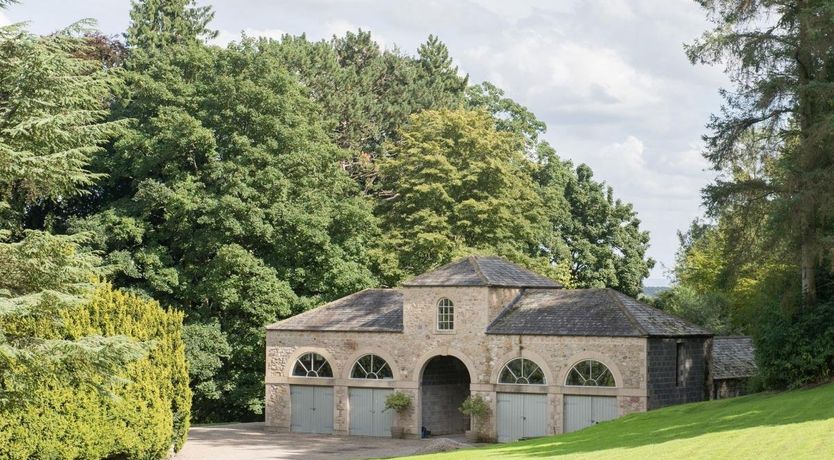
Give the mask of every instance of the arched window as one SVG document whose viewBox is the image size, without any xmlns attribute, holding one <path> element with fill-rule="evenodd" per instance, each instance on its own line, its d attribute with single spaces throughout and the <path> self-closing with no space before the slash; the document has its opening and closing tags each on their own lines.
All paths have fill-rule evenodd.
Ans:
<svg viewBox="0 0 834 460">
<path fill-rule="evenodd" d="M 585 360 L 576 364 L 568 374 L 566 381 L 566 385 L 577 386 L 588 386 L 611 387 L 616 386 L 613 376 L 609 369 L 603 364 L 594 360 Z"/>
<path fill-rule="evenodd" d="M 437 325 L 438 330 L 454 330 L 454 304 L 449 298 L 443 298 L 438 302 Z"/>
<path fill-rule="evenodd" d="M 384 359 L 376 355 L 369 354 L 361 357 L 354 364 L 351 374 L 351 378 L 362 379 L 393 379 L 392 369 Z"/>
<path fill-rule="evenodd" d="M 499 377 L 499 383 L 518 384 L 546 384 L 546 380 L 543 371 L 537 364 L 530 360 L 523 358 L 516 358 L 507 363 L 504 367 Z"/>
<path fill-rule="evenodd" d="M 327 360 L 322 356 L 320 354 L 311 352 L 303 355 L 296 361 L 292 375 L 297 377 L 332 378 L 333 374 L 331 367 Z"/>
</svg>

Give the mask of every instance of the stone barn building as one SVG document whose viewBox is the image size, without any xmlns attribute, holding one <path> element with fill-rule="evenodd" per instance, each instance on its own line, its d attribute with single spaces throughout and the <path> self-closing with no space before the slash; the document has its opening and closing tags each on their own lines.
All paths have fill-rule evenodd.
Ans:
<svg viewBox="0 0 834 460">
<path fill-rule="evenodd" d="M 755 350 L 752 337 L 746 336 L 716 336 L 713 340 L 712 363 L 711 375 L 713 379 L 712 399 L 721 399 L 743 395 L 748 392 L 749 380 L 757 374 L 758 370 L 755 360 Z"/>
<path fill-rule="evenodd" d="M 611 289 L 565 289 L 558 283 L 498 257 L 471 257 L 456 261 L 404 283 L 401 288 L 363 290 L 267 327 L 266 374 L 266 425 L 271 430 L 379 436 L 388 436 L 393 422 L 403 427 L 407 436 L 420 436 L 422 426 L 434 434 L 463 433 L 471 422 L 458 409 L 468 395 L 481 394 L 492 408 L 485 425 L 487 437 L 503 441 L 567 432 L 630 413 L 707 399 L 711 392 L 708 358 L 712 341 L 712 333 Z M 400 417 L 384 409 L 385 396 L 396 390 L 411 395 L 412 408 Z"/>
</svg>

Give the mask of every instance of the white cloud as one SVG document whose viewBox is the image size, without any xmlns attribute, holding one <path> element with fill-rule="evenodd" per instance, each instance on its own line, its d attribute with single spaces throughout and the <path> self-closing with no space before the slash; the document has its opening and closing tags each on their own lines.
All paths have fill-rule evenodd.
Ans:
<svg viewBox="0 0 834 460">
<path fill-rule="evenodd" d="M 0 27 L 9 25 L 13 22 L 2 12 L 0 12 Z"/>
<path fill-rule="evenodd" d="M 524 101 L 543 100 L 560 112 L 576 114 L 580 112 L 604 115 L 620 115 L 658 105 L 663 102 L 659 91 L 665 84 L 650 74 L 635 68 L 613 49 L 598 45 L 570 40 L 557 30 L 544 33 L 529 31 L 507 31 L 490 44 L 480 44 L 464 52 L 462 63 L 468 70 L 499 85 L 512 97 Z"/>
</svg>

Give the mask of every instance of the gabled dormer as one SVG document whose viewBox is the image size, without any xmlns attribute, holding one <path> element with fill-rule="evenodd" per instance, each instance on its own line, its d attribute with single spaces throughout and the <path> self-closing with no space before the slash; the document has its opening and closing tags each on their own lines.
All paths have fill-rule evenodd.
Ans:
<svg viewBox="0 0 834 460">
<path fill-rule="evenodd" d="M 535 273 L 500 257 L 492 256 L 470 256 L 452 262 L 433 271 L 425 273 L 403 283 L 403 317 L 404 327 L 411 332 L 434 334 L 484 333 L 487 327 L 512 300 L 525 288 L 554 289 L 563 288 L 560 283 Z"/>
</svg>

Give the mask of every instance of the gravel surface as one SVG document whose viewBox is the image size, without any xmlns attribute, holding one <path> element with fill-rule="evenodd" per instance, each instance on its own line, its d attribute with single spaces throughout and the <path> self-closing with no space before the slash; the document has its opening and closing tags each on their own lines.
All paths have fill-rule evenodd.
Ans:
<svg viewBox="0 0 834 460">
<path fill-rule="evenodd" d="M 189 433 L 189 438 L 182 450 L 172 458 L 176 460 L 233 460 L 301 459 L 308 460 L 331 459 L 357 459 L 393 457 L 453 450 L 464 447 L 472 447 L 462 437 L 446 438 L 435 438 L 423 440 L 413 439 L 397 439 L 362 437 L 346 437 L 293 433 L 275 433 L 265 431 L 262 423 L 229 424 L 194 426 Z"/>
</svg>

